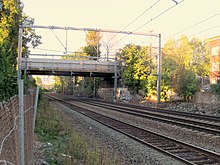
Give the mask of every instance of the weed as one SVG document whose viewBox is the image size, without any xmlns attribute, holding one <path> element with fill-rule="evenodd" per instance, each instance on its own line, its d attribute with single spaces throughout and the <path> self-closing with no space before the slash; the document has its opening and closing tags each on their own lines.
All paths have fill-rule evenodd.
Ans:
<svg viewBox="0 0 220 165">
<path fill-rule="evenodd" d="M 37 113 L 36 126 L 35 130 L 40 140 L 44 142 L 45 144 L 42 149 L 44 153 L 46 161 L 52 165 L 62 164 L 63 165 L 73 165 L 78 164 L 93 165 L 115 165 L 119 164 L 118 157 L 117 155 L 113 155 L 113 158 L 107 159 L 106 154 L 107 152 L 105 148 L 99 151 L 98 145 L 94 141 L 94 145 L 91 150 L 91 148 L 87 142 L 87 138 L 81 134 L 76 132 L 65 122 L 63 120 L 61 116 L 58 111 L 52 108 L 49 103 L 47 99 L 42 99 Z"/>
</svg>

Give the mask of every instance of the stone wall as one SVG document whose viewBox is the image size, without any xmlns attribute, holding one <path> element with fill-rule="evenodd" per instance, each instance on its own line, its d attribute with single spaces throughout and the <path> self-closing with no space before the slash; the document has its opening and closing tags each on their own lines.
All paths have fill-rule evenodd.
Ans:
<svg viewBox="0 0 220 165">
<path fill-rule="evenodd" d="M 220 97 L 216 94 L 215 94 L 208 92 L 197 92 L 195 96 L 194 102 L 197 103 L 202 103 L 211 104 L 215 104 L 220 103 Z"/>
<path fill-rule="evenodd" d="M 113 100 L 113 96 L 114 90 L 113 88 L 102 88 L 98 89 L 98 92 L 97 93 L 100 98 L 108 100 Z"/>
</svg>

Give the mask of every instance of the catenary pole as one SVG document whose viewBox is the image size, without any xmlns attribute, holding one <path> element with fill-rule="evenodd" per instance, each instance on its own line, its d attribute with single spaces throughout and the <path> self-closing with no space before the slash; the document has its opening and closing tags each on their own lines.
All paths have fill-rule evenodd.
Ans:
<svg viewBox="0 0 220 165">
<path fill-rule="evenodd" d="M 34 115 L 33 128 L 33 132 L 35 128 L 36 115 L 37 111 L 38 100 L 39 92 L 39 86 L 37 86 L 35 98 L 34 111 Z"/>
<path fill-rule="evenodd" d="M 160 33 L 158 37 L 159 39 L 159 45 L 158 52 L 158 56 L 157 63 L 158 61 L 157 66 L 157 103 L 160 103 L 160 99 L 161 101 L 160 96 L 161 90 L 160 85 L 161 87 L 161 35 Z"/>
<path fill-rule="evenodd" d="M 16 76 L 18 76 L 18 80 L 22 79 L 21 78 L 21 69 L 22 55 L 22 41 L 23 27 L 20 26 L 19 28 L 18 43 L 18 73 L 17 71 L 18 75 Z"/>
<path fill-rule="evenodd" d="M 113 100 L 116 101 L 117 97 L 117 60 L 115 57 L 114 70 L 114 89 Z"/>
<path fill-rule="evenodd" d="M 24 154 L 24 87 L 23 87 L 24 85 L 23 80 L 18 80 L 19 90 L 19 131 L 20 147 L 20 165 L 24 165 L 24 159 L 25 161 Z"/>
</svg>

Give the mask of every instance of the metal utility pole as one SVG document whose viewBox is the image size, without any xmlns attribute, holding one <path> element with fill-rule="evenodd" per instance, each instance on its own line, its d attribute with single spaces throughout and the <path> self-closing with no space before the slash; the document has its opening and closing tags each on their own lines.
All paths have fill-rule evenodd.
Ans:
<svg viewBox="0 0 220 165">
<path fill-rule="evenodd" d="M 68 38 L 68 33 L 66 29 L 66 42 L 65 53 L 66 55 L 68 51 L 67 46 L 68 41 L 67 36 Z"/>
<path fill-rule="evenodd" d="M 72 93 L 74 96 L 75 84 L 75 76 L 73 76 L 73 89 L 72 87 L 73 93 Z"/>
<path fill-rule="evenodd" d="M 37 86 L 35 98 L 34 111 L 34 116 L 33 127 L 33 131 L 34 133 L 35 125 L 36 118 L 37 108 L 38 102 L 39 90 L 39 86 Z"/>
<path fill-rule="evenodd" d="M 117 61 L 115 57 L 114 70 L 114 94 L 113 98 L 115 98 L 112 100 L 116 101 L 117 93 Z"/>
<path fill-rule="evenodd" d="M 18 70 L 17 75 L 18 73 L 17 77 L 18 75 L 18 80 L 21 80 L 21 69 L 22 55 L 22 41 L 23 27 L 19 27 L 19 31 L 18 42 Z"/>
<path fill-rule="evenodd" d="M 24 88 L 24 84 L 23 80 L 18 80 L 19 90 L 19 130 L 20 146 L 20 165 L 24 165 L 24 159 L 25 161 L 24 154 Z"/>
<path fill-rule="evenodd" d="M 160 99 L 161 87 L 160 89 L 161 83 L 161 35 L 160 33 L 158 37 L 159 39 L 159 46 L 157 63 L 158 63 L 157 66 L 157 103 L 160 103 Z"/>
<path fill-rule="evenodd" d="M 150 43 L 150 74 L 152 71 L 152 65 L 151 67 L 152 59 L 152 43 Z"/>
<path fill-rule="evenodd" d="M 20 26 L 19 28 L 18 43 L 18 72 L 17 70 L 18 81 L 19 99 L 19 131 L 20 149 L 20 165 L 24 165 L 25 158 L 24 157 L 24 83 L 22 79 L 21 81 L 21 71 L 22 53 L 22 41 L 23 27 Z"/>
</svg>

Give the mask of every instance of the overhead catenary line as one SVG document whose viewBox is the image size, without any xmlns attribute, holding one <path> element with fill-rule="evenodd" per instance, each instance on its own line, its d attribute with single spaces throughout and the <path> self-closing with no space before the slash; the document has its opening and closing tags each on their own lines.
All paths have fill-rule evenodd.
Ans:
<svg viewBox="0 0 220 165">
<path fill-rule="evenodd" d="M 160 0 L 158 0 L 148 8 L 143 12 L 139 15 L 132 21 L 121 30 L 123 30 L 127 28 L 128 27 L 142 16 L 151 9 L 158 3 L 159 3 Z"/>
<path fill-rule="evenodd" d="M 132 24 L 147 12 L 151 9 L 158 3 L 159 3 L 160 0 L 158 0 L 154 3 L 148 8 L 140 14 L 134 19 L 123 28 L 122 29 L 121 31 L 124 30 Z M 111 40 L 112 40 L 120 33 L 118 33 L 112 37 Z"/>
<path fill-rule="evenodd" d="M 204 30 L 197 32 L 194 33 L 188 36 L 188 37 L 192 37 L 192 36 L 200 34 L 214 29 L 220 27 L 220 23 L 219 25 L 213 26 Z M 180 41 L 186 38 L 181 38 L 173 41 L 177 42 Z M 169 45 L 173 44 L 171 43 L 167 44 L 166 45 L 166 46 Z"/>
<path fill-rule="evenodd" d="M 198 22 L 183 29 L 173 34 L 168 37 L 167 37 L 162 40 L 165 40 L 174 36 L 175 36 L 180 33 L 192 28 L 201 24 L 219 15 L 220 15 L 220 11 L 219 13 L 217 13 L 213 15 Z"/>
<path fill-rule="evenodd" d="M 45 51 L 55 52 L 59 52 L 63 53 L 63 51 L 51 49 L 41 48 L 34 48 L 32 49 Z"/>
<path fill-rule="evenodd" d="M 185 0 L 183 0 L 177 3 L 174 3 L 176 4 L 172 6 L 161 13 L 156 16 L 152 18 L 148 21 L 142 25 L 137 28 L 133 31 L 131 32 L 134 32 L 138 30 L 146 25 L 156 19 L 170 10 L 176 6 L 184 1 Z"/>
<path fill-rule="evenodd" d="M 203 30 L 199 32 L 197 32 L 195 33 L 190 35 L 189 37 L 199 34 L 209 31 L 216 28 L 220 27 L 220 23 L 219 25 L 213 26 L 207 29 Z"/>
<path fill-rule="evenodd" d="M 184 1 L 185 0 L 183 0 L 179 2 L 165 10 L 159 14 L 152 18 L 148 21 L 134 30 L 131 32 L 133 33 L 145 26 L 154 20 L 158 18 L 162 15 L 164 14 L 176 6 Z M 128 35 L 123 37 L 120 39 L 118 40 L 120 41 L 127 37 L 129 34 Z"/>
</svg>

